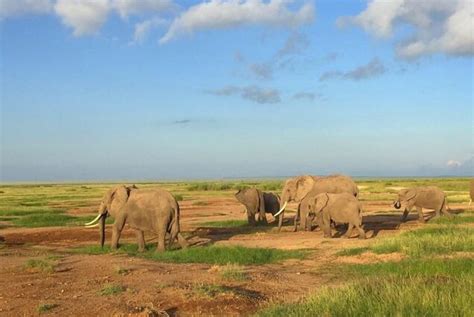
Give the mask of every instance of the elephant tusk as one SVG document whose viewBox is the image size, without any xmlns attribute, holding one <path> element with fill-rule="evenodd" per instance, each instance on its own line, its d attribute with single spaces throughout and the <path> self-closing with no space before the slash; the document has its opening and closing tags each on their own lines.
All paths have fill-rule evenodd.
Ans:
<svg viewBox="0 0 474 317">
<path fill-rule="evenodd" d="M 100 214 L 98 216 L 91 221 L 85 224 L 87 226 L 91 225 L 97 222 L 97 221 L 104 215 Z"/>
<path fill-rule="evenodd" d="M 274 216 L 275 217 L 282 213 L 285 209 L 287 205 L 288 202 L 286 201 L 282 207 Z"/>
<path fill-rule="evenodd" d="M 97 224 L 87 225 L 84 226 L 87 228 L 93 228 L 99 226 L 99 223 L 95 223 Z"/>
</svg>

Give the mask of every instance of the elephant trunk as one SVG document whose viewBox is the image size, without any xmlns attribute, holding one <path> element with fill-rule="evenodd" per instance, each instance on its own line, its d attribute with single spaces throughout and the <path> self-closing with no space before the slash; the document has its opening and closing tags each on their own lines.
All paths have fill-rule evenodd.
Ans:
<svg viewBox="0 0 474 317">
<path fill-rule="evenodd" d="M 397 209 L 400 209 L 401 208 L 401 204 L 399 200 L 398 200 L 394 203 L 394 207 Z"/>
<path fill-rule="evenodd" d="M 103 248 L 105 240 L 105 223 L 106 217 L 105 215 L 100 218 L 99 230 L 100 228 L 100 242 L 101 248 Z"/>
</svg>

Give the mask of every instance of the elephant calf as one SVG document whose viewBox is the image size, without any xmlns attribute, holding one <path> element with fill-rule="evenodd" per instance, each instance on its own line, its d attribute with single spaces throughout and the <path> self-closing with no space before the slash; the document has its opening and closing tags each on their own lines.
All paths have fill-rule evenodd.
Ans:
<svg viewBox="0 0 474 317">
<path fill-rule="evenodd" d="M 256 214 L 257 216 L 257 223 L 261 222 L 266 223 L 266 213 L 270 213 L 274 215 L 279 211 L 280 207 L 280 200 L 278 195 L 272 193 L 264 192 L 258 189 L 253 188 L 239 190 L 235 195 L 236 199 L 245 206 L 248 220 L 249 224 L 254 225 L 256 224 L 255 219 Z M 279 216 L 279 228 L 281 228 L 282 216 Z"/>
<path fill-rule="evenodd" d="M 323 193 L 311 198 L 308 204 L 309 215 L 306 217 L 306 221 L 311 223 L 315 216 L 319 226 L 323 229 L 324 237 L 332 237 L 331 232 L 331 220 L 337 223 L 348 223 L 348 229 L 344 235 L 345 239 L 350 237 L 354 226 L 358 231 L 360 240 L 366 238 L 365 232 L 362 228 L 362 210 L 361 205 L 357 198 L 349 193 L 341 193 L 337 194 L 329 193 Z"/>
<path fill-rule="evenodd" d="M 102 247 L 104 245 L 105 235 L 105 219 L 110 214 L 115 220 L 113 226 L 112 241 L 111 245 L 112 249 L 117 249 L 119 238 L 126 222 L 131 228 L 135 229 L 138 241 L 139 251 L 144 251 L 145 247 L 144 231 L 156 233 L 158 238 L 157 251 L 165 251 L 165 246 L 166 234 L 170 235 L 169 244 L 173 243 L 177 238 L 179 243 L 183 248 L 187 246 L 186 240 L 181 236 L 179 222 L 179 206 L 175 198 L 167 191 L 160 189 L 140 189 L 120 185 L 108 191 L 104 196 L 99 208 L 99 215 L 85 226 L 90 227 L 94 227 L 100 224 L 100 242 Z"/>
<path fill-rule="evenodd" d="M 419 215 L 419 221 L 423 223 L 425 221 L 422 210 L 423 208 L 430 209 L 434 209 L 436 213 L 436 217 L 440 217 L 440 212 L 448 216 L 452 216 L 447 211 L 447 202 L 445 193 L 439 188 L 435 186 L 424 186 L 420 187 L 416 187 L 408 189 L 401 189 L 398 194 L 398 200 L 394 204 L 395 209 L 400 209 L 403 203 L 405 205 L 405 209 L 401 219 L 403 223 L 414 206 L 416 207 Z"/>
</svg>

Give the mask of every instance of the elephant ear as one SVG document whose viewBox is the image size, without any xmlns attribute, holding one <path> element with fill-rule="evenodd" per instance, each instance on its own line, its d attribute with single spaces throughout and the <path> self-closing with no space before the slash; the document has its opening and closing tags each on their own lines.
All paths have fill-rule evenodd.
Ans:
<svg viewBox="0 0 474 317">
<path fill-rule="evenodd" d="M 296 184 L 296 190 L 295 201 L 301 201 L 308 193 L 313 187 L 314 183 L 314 179 L 310 176 L 302 176 L 297 179 Z"/>
<path fill-rule="evenodd" d="M 417 194 L 417 189 L 413 188 L 414 189 L 409 189 L 406 191 L 405 198 L 406 201 L 412 200 Z"/>
<path fill-rule="evenodd" d="M 114 188 L 112 192 L 110 197 L 109 208 L 109 212 L 113 212 L 118 210 L 127 202 L 129 195 L 130 192 L 126 186 L 122 185 L 118 186 L 118 187 Z"/>
<path fill-rule="evenodd" d="M 329 200 L 329 196 L 326 194 L 320 194 L 322 195 L 318 195 L 315 199 L 314 212 L 317 213 L 321 212 L 327 205 Z"/>
</svg>

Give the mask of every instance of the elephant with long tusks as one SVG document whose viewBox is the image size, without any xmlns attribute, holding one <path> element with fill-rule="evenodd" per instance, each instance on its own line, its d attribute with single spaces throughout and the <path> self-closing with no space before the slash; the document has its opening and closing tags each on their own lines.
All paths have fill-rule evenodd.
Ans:
<svg viewBox="0 0 474 317">
<path fill-rule="evenodd" d="M 100 243 L 103 248 L 105 237 L 105 220 L 108 215 L 112 216 L 115 220 L 113 227 L 111 249 L 117 249 L 121 233 L 126 223 L 136 231 L 139 252 L 144 251 L 145 247 L 144 232 L 148 231 L 156 234 L 158 239 L 157 251 L 164 251 L 166 235 L 170 235 L 169 244 L 173 243 L 177 239 L 182 248 L 187 247 L 188 243 L 181 235 L 179 222 L 180 218 L 180 213 L 179 206 L 175 198 L 167 191 L 160 189 L 139 189 L 134 186 L 130 187 L 124 185 L 120 185 L 106 192 L 100 205 L 97 217 L 88 223 L 86 223 L 86 227 L 100 227 Z"/>
</svg>

